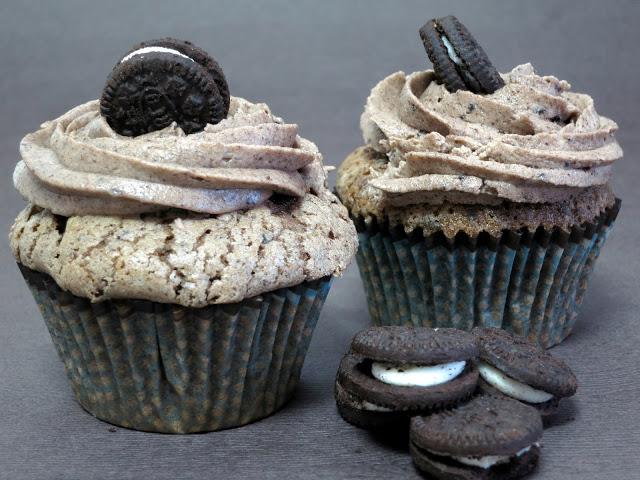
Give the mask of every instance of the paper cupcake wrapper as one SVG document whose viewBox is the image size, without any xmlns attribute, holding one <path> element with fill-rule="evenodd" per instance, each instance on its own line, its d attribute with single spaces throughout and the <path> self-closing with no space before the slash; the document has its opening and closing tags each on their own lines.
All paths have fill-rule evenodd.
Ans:
<svg viewBox="0 0 640 480">
<path fill-rule="evenodd" d="M 91 414 L 110 423 L 140 430 L 171 433 L 210 431 L 239 426 L 272 414 L 290 399 L 297 385 L 310 340 L 331 283 L 330 277 L 267 293 L 238 303 L 197 308 L 135 300 L 117 300 L 94 303 L 62 290 L 50 276 L 19 266 L 42 313 L 77 400 Z"/>
<path fill-rule="evenodd" d="M 485 233 L 473 238 L 461 233 L 453 239 L 447 239 L 442 232 L 426 237 L 419 230 L 407 235 L 402 229 L 375 222 L 366 224 L 362 219 L 355 219 L 360 244 L 356 259 L 364 286 L 373 323 L 379 325 L 408 325 L 470 329 L 475 326 L 504 328 L 547 347 L 558 344 L 570 334 L 586 289 L 589 275 L 619 211 L 620 203 L 618 199 L 615 204 L 591 223 L 575 227 L 568 232 L 557 229 L 550 231 L 540 228 L 534 232 L 505 231 L 498 239 Z"/>
</svg>

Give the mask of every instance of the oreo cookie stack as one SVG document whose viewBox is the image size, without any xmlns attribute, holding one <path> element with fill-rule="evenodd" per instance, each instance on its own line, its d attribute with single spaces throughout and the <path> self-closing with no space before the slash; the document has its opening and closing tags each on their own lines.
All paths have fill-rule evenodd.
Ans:
<svg viewBox="0 0 640 480">
<path fill-rule="evenodd" d="M 370 328 L 358 333 L 352 341 L 350 350 L 343 358 L 336 377 L 335 394 L 338 412 L 346 421 L 361 428 L 394 435 L 408 435 L 410 452 L 418 469 L 436 478 L 449 479 L 495 479 L 518 478 L 532 471 L 537 465 L 543 428 L 543 416 L 553 413 L 560 399 L 574 394 L 577 387 L 575 376 L 563 362 L 525 340 L 498 329 L 476 329 L 470 332 L 454 329 L 433 329 L 424 327 L 384 326 Z"/>
</svg>

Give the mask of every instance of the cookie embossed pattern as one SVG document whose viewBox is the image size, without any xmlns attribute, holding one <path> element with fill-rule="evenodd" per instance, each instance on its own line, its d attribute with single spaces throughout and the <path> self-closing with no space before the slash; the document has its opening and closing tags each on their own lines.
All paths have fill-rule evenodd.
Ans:
<svg viewBox="0 0 640 480">
<path fill-rule="evenodd" d="M 123 57 L 110 74 L 100 100 L 101 113 L 113 129 L 122 135 L 135 136 L 168 127 L 175 121 L 186 134 L 203 130 L 207 124 L 215 125 L 227 117 L 230 105 L 229 89 L 223 71 L 215 60 L 205 52 L 189 42 L 166 38 L 141 43 Z"/>
<path fill-rule="evenodd" d="M 146 431 L 181 433 L 217 430 L 244 425 L 280 410 L 295 392 L 309 343 L 333 277 L 343 273 L 355 252 L 358 237 L 345 209 L 327 188 L 322 156 L 314 144 L 298 135 L 298 127 L 274 115 L 266 105 L 231 96 L 222 68 L 211 56 L 189 42 L 166 38 L 137 44 L 115 64 L 100 99 L 79 106 L 24 137 L 20 147 L 21 159 L 14 172 L 14 184 L 29 204 L 17 217 L 10 234 L 11 249 L 40 309 L 78 402 L 94 416 L 117 425 Z"/>
<path fill-rule="evenodd" d="M 460 21 L 452 16 L 428 20 L 419 33 L 434 70 L 391 74 L 372 89 L 360 120 L 365 145 L 350 154 L 339 168 L 335 189 L 357 225 L 360 243 L 357 259 L 373 323 L 381 325 L 420 325 L 470 329 L 476 326 L 501 327 L 550 348 L 571 334 L 596 260 L 621 206 L 610 185 L 614 163 L 623 153 L 614 136 L 618 125 L 597 113 L 591 96 L 573 92 L 569 83 L 556 77 L 538 75 L 531 64 L 520 65 L 500 75 L 482 48 Z"/>
</svg>

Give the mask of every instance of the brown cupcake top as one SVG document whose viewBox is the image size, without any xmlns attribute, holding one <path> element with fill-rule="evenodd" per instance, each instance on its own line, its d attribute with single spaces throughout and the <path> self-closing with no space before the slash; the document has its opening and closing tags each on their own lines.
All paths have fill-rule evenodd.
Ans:
<svg viewBox="0 0 640 480">
<path fill-rule="evenodd" d="M 336 183 L 336 189 L 341 200 L 353 216 L 360 218 L 367 223 L 388 221 L 391 227 L 400 226 L 408 233 L 417 229 L 428 235 L 442 231 L 447 237 L 452 238 L 459 232 L 464 232 L 474 238 L 483 231 L 497 237 L 505 230 L 518 230 L 522 228 L 534 231 L 539 227 L 550 229 L 557 227 L 567 231 L 574 226 L 593 221 L 599 214 L 615 204 L 615 197 L 609 185 L 581 189 L 564 202 L 546 203 L 527 203 L 505 202 L 498 205 L 467 205 L 445 201 L 441 204 L 422 203 L 400 206 L 388 204 L 382 191 L 372 186 L 369 179 L 383 173 L 387 166 L 387 160 L 385 155 L 368 147 L 360 147 L 350 154 L 339 168 Z"/>
<path fill-rule="evenodd" d="M 118 135 L 100 115 L 98 101 L 85 103 L 23 138 L 21 145 L 22 158 L 14 172 L 15 186 L 31 204 L 18 216 L 10 232 L 11 248 L 18 263 L 51 276 L 61 288 L 94 301 L 110 299 L 142 299 L 197 308 L 211 304 L 237 302 L 255 295 L 331 275 L 338 275 L 349 265 L 357 247 L 357 235 L 345 209 L 328 189 L 322 157 L 316 146 L 298 135 L 298 127 L 273 115 L 267 106 L 231 96 L 229 115 L 217 124 L 207 124 L 202 131 L 187 135 L 176 125 L 133 137 Z"/>
<path fill-rule="evenodd" d="M 319 195 L 307 194 L 304 198 L 281 203 L 279 199 L 272 199 L 250 210 L 232 212 L 216 216 L 172 210 L 133 216 L 117 216 L 95 215 L 64 217 L 31 205 L 19 214 L 11 230 L 10 242 L 13 253 L 18 262 L 30 268 L 50 275 L 60 287 L 76 295 L 95 301 L 110 299 L 140 299 L 198 307 L 214 304 L 235 302 L 266 292 L 331 275 L 339 275 L 346 269 L 357 249 L 357 235 L 345 209 L 330 192 Z"/>
</svg>

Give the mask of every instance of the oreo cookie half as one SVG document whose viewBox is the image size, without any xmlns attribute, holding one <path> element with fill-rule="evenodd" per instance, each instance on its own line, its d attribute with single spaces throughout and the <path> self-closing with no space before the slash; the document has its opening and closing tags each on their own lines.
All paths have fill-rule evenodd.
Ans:
<svg viewBox="0 0 640 480">
<path fill-rule="evenodd" d="M 476 389 L 479 376 L 474 362 L 478 352 L 475 338 L 467 332 L 453 329 L 434 330 L 427 328 L 388 326 L 370 328 L 356 335 L 352 343 L 350 353 L 343 358 L 336 377 L 336 400 L 339 412 L 345 420 L 364 428 L 380 428 L 405 423 L 408 416 L 440 409 L 454 405 L 470 397 Z"/>
<path fill-rule="evenodd" d="M 435 74 L 449 91 L 466 90 L 481 94 L 489 94 L 504 86 L 504 81 L 489 59 L 484 51 L 467 29 L 454 15 L 429 20 L 419 31 L 423 43 L 428 56 L 434 67 Z"/>
<path fill-rule="evenodd" d="M 577 389 L 577 380 L 570 368 L 564 362 L 523 338 L 500 329 L 476 327 L 472 332 L 478 339 L 480 347 L 480 357 L 478 368 L 482 379 L 480 385 L 482 390 L 508 396 L 535 407 L 544 415 L 554 414 L 560 399 L 574 395 Z"/>
<path fill-rule="evenodd" d="M 187 134 L 201 131 L 208 123 L 216 124 L 227 116 L 230 102 L 229 92 L 225 77 L 217 62 L 202 50 L 188 42 L 165 38 L 154 41 L 144 42 L 134 48 L 119 61 L 109 75 L 100 100 L 101 113 L 112 128 L 121 135 L 134 136 L 165 128 L 175 121 Z"/>
<path fill-rule="evenodd" d="M 514 400 L 501 396 L 482 395 L 476 397 L 467 403 L 451 410 L 438 413 L 425 417 L 412 417 L 410 428 L 410 451 L 415 464 L 419 469 L 435 478 L 451 480 L 493 480 L 518 478 L 532 471 L 537 464 L 543 428 L 541 418 L 537 410 Z"/>
</svg>

